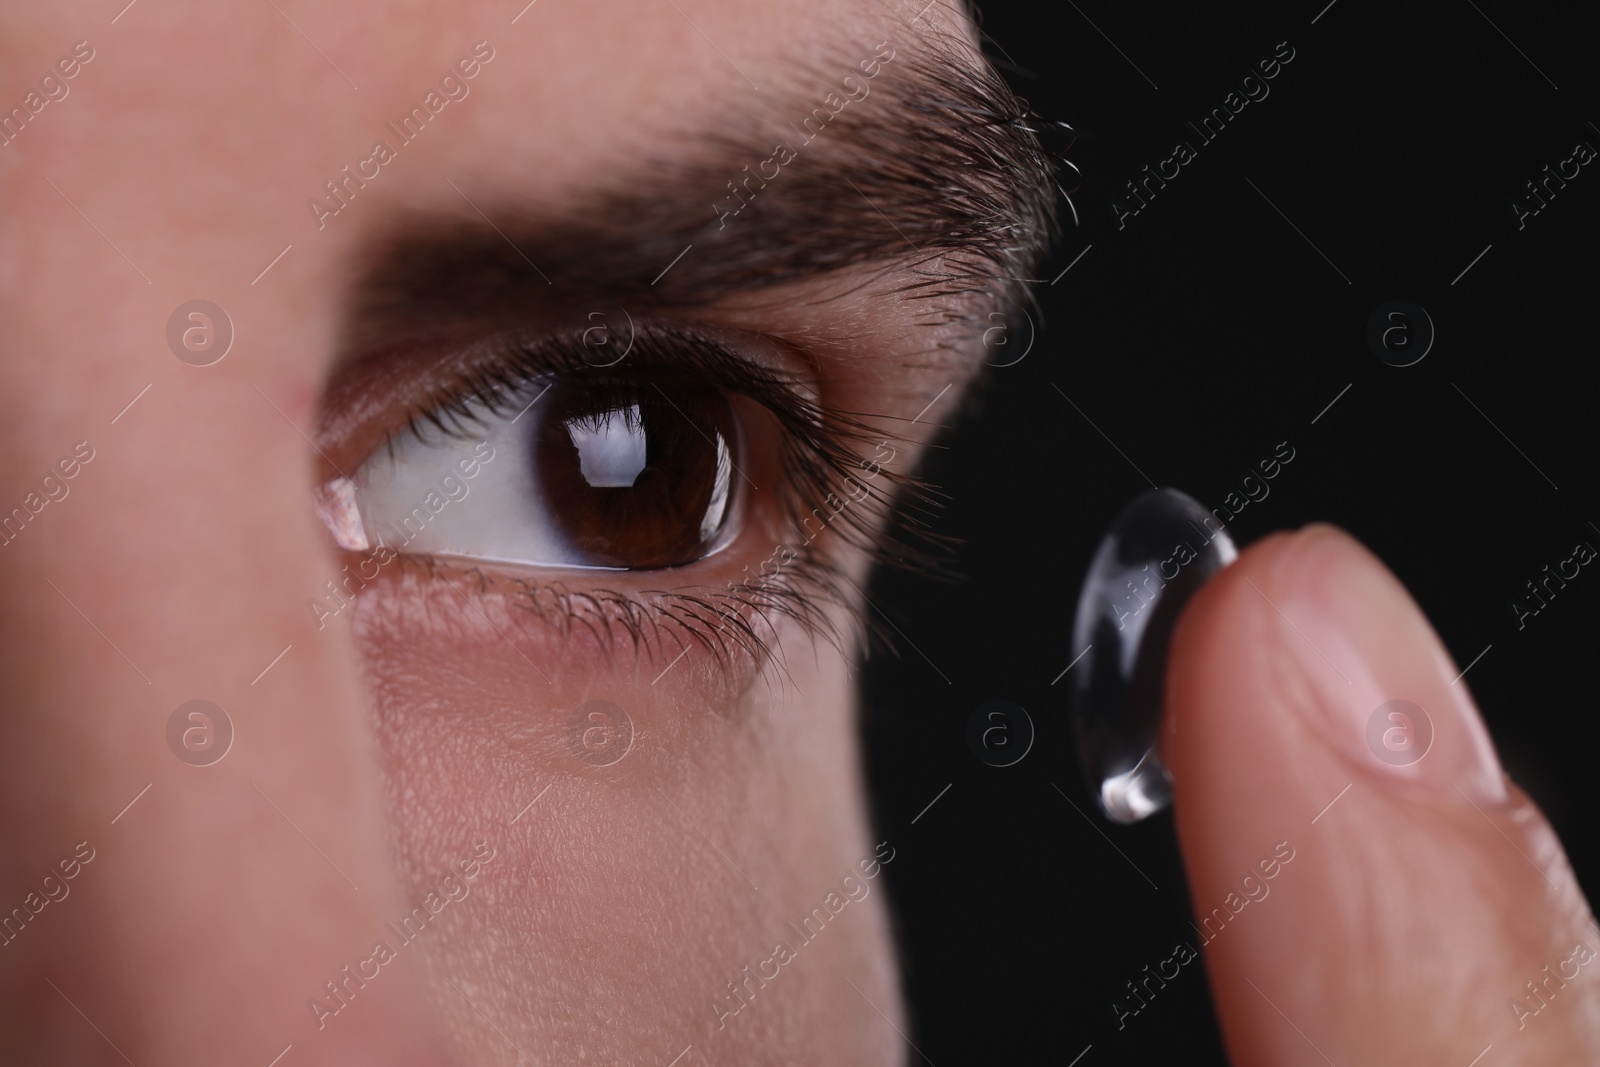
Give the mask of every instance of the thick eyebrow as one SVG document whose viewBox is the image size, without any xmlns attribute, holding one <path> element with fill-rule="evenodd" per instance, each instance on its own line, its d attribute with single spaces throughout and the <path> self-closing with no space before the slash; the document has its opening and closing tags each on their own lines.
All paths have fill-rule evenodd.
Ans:
<svg viewBox="0 0 1600 1067">
<path fill-rule="evenodd" d="M 1055 159 L 1041 147 L 1029 110 L 970 44 L 928 31 L 898 42 L 833 49 L 842 62 L 807 71 L 793 82 L 812 86 L 738 116 L 708 115 L 718 129 L 677 138 L 679 152 L 640 164 L 553 212 L 512 203 L 474 202 L 484 212 L 412 213 L 401 217 L 365 249 L 350 305 L 350 346 L 367 351 L 450 321 L 501 320 L 599 299 L 614 300 L 634 312 L 709 305 L 737 294 L 805 281 L 864 265 L 894 268 L 903 295 L 987 294 L 991 307 L 1012 310 L 1056 229 Z"/>
</svg>

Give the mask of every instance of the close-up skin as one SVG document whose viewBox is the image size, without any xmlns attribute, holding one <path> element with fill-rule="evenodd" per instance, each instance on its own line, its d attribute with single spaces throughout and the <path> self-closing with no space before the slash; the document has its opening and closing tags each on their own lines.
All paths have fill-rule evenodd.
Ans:
<svg viewBox="0 0 1600 1067">
<path fill-rule="evenodd" d="M 37 398 L 6 420 L 7 479 L 86 439 L 94 449 L 64 501 L 37 515 L 6 549 L 7 811 L 6 886 L 22 887 L 87 837 L 96 860 L 3 951 L 7 1062 L 272 1060 L 348 1063 L 668 1062 L 692 1045 L 692 1063 L 894 1062 L 902 1019 L 878 871 L 895 847 L 870 838 L 854 749 L 850 663 L 867 560 L 883 543 L 888 499 L 908 489 L 926 427 L 916 416 L 981 365 L 981 329 L 1046 239 L 1048 174 L 1014 114 L 968 117 L 971 145 L 1008 153 L 963 171 L 957 142 L 930 182 L 896 152 L 937 146 L 919 103 L 1014 105 L 981 68 L 970 29 L 950 11 L 839 4 L 830 9 L 698 7 L 691 22 L 667 2 L 503 9 L 489 4 L 279 11 L 133 7 L 112 27 L 86 10 L 10 10 L 1 34 L 7 71 L 46 67 L 81 38 L 93 48 L 65 99 L 32 117 L 3 158 L 5 396 Z M 592 310 L 612 317 L 596 365 L 638 334 L 624 363 L 681 408 L 693 383 L 784 396 L 791 425 L 759 412 L 740 429 L 737 540 L 698 564 L 636 572 L 564 570 L 340 550 L 311 505 L 317 491 L 440 407 L 447 382 L 512 380 L 480 354 L 492 337 L 583 337 Z M 227 309 L 236 338 L 222 361 L 199 369 L 160 349 L 168 314 L 198 292 Z M 230 752 L 202 774 L 166 752 L 167 717 L 193 697 L 223 706 L 235 732 Z M 572 711 L 593 699 L 624 708 L 634 733 L 623 758 L 586 760 Z M 398 920 L 484 855 L 474 877 L 416 934 Z M 509 508 L 529 493 L 489 460 L 473 489 Z M 429 92 L 447 102 L 408 143 L 394 133 Z M 680 349 L 725 364 L 713 374 L 681 365 Z M 719 339 L 664 345 L 669 330 Z M 775 140 L 796 156 L 774 176 Z M 371 165 L 375 139 L 396 153 Z"/>
<path fill-rule="evenodd" d="M 939 572 L 952 552 L 921 466 L 992 357 L 995 322 L 1016 322 L 1069 204 L 1049 130 L 990 65 L 972 15 L 950 4 L 836 0 L 810 5 L 660 0 L 195 5 L 139 0 L 120 11 L 76 1 L 0 13 L 0 510 L 0 658 L 6 738 L 0 749 L 0 1062 L 23 1064 L 897 1064 L 922 1061 L 902 987 L 887 880 L 902 842 L 872 821 L 857 730 L 859 664 L 888 626 L 865 592 L 874 566 Z M 1203 954 L 1232 1062 L 1463 1062 L 1492 1040 L 1506 1063 L 1590 1063 L 1600 1052 L 1600 995 L 1574 982 L 1563 1014 L 1525 1035 L 1505 1008 L 1504 973 L 1538 975 L 1599 934 L 1552 829 L 1508 779 L 1451 659 L 1399 582 L 1349 536 L 1323 525 L 1260 540 L 1195 596 L 1173 635 L 1160 742 L 1198 922 L 1269 854 L 1281 903 Z M 1434 707 L 1431 759 L 1399 769 L 1350 755 L 1345 722 L 1399 688 Z M 1279 816 L 1315 810 L 1346 783 L 1350 833 L 1285 860 Z M 1399 872 L 1407 888 L 1374 891 L 1367 875 Z"/>
</svg>

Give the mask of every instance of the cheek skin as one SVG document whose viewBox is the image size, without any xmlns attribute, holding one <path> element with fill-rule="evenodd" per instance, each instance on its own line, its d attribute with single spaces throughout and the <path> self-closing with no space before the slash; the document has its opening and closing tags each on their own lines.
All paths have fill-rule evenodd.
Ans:
<svg viewBox="0 0 1600 1067">
<path fill-rule="evenodd" d="M 697 1064 L 898 1063 L 899 1039 L 845 978 L 902 1026 L 882 893 L 851 904 L 804 946 L 791 928 L 871 852 L 859 779 L 852 684 L 837 652 L 779 620 L 782 669 L 745 657 L 721 673 L 699 645 L 662 676 L 679 646 L 668 638 L 664 656 L 635 657 L 631 642 L 606 647 L 580 628 L 570 633 L 485 597 L 486 620 L 436 579 L 408 572 L 363 593 L 352 619 L 368 682 L 395 853 L 404 891 L 417 901 L 481 838 L 498 849 L 464 901 L 449 906 L 409 948 L 418 952 L 467 1062 L 514 1063 L 517 1054 L 476 1013 L 481 1009 L 522 1050 L 539 1049 L 554 1062 L 669 1061 L 692 1042 Z M 572 749 L 568 717 L 575 705 L 598 697 L 627 709 L 635 734 L 625 756 L 606 767 L 584 762 Z M 798 954 L 719 1031 L 716 1003 L 782 940 Z"/>
</svg>

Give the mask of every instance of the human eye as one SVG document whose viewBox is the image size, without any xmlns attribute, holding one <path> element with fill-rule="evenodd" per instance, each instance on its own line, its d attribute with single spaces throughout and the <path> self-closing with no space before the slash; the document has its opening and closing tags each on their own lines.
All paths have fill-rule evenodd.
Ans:
<svg viewBox="0 0 1600 1067">
<path fill-rule="evenodd" d="M 703 381 L 609 369 L 541 374 L 486 398 L 476 395 L 457 400 L 451 430 L 407 432 L 364 461 L 338 491 L 348 503 L 339 528 L 354 549 L 382 545 L 417 555 L 450 556 L 531 566 L 644 570 L 692 563 L 725 546 L 737 534 L 743 498 L 734 471 L 746 458 L 741 423 L 757 416 L 738 411 L 722 389 Z"/>
<path fill-rule="evenodd" d="M 318 511 L 341 549 L 387 562 L 390 557 L 497 579 L 537 602 L 542 587 L 584 588 L 585 595 L 564 600 L 638 631 L 640 618 L 673 620 L 702 640 L 755 639 L 754 616 L 781 613 L 804 620 L 819 620 L 818 596 L 829 589 L 830 543 L 872 548 L 898 476 L 870 459 L 886 439 L 854 415 L 829 409 L 803 355 L 769 337 L 645 320 L 632 326 L 625 357 L 597 358 L 591 330 L 501 333 L 412 366 L 367 419 L 370 445 L 332 473 L 320 491 Z M 355 372 L 392 380 L 394 373 L 357 363 Z"/>
</svg>

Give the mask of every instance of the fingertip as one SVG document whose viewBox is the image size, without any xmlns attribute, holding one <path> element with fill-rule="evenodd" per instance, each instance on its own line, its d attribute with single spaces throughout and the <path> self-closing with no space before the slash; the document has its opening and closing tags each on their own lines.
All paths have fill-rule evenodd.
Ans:
<svg viewBox="0 0 1600 1067">
<path fill-rule="evenodd" d="M 1207 968 L 1230 1054 L 1241 1067 L 1332 1058 L 1337 1062 L 1468 1060 L 1486 1044 L 1523 1031 L 1528 1014 L 1506 1007 L 1543 965 L 1570 958 L 1574 938 L 1591 939 L 1584 902 L 1553 834 L 1537 810 L 1505 783 L 1486 731 L 1448 653 L 1400 581 L 1344 530 L 1320 523 L 1255 542 L 1193 598 L 1178 623 L 1169 652 L 1161 755 L 1173 778 L 1176 823 Z M 1574 1011 L 1524 1044 L 1554 1063 L 1592 1039 L 1578 1021 L 1600 1001 L 1593 987 L 1569 997 Z M 1412 709 L 1391 725 L 1385 709 L 1402 704 Z"/>
<path fill-rule="evenodd" d="M 1196 699 L 1229 679 L 1252 677 L 1266 633 L 1270 606 L 1259 592 L 1287 557 L 1292 557 L 1307 531 L 1277 531 L 1244 548 L 1235 562 L 1217 574 L 1185 607 L 1176 625 L 1168 655 L 1166 690 L 1161 740 L 1162 760 L 1174 776 L 1175 784 L 1189 776 L 1183 773 L 1192 763 L 1208 730 L 1221 724 L 1203 715 L 1209 702 Z"/>
</svg>

